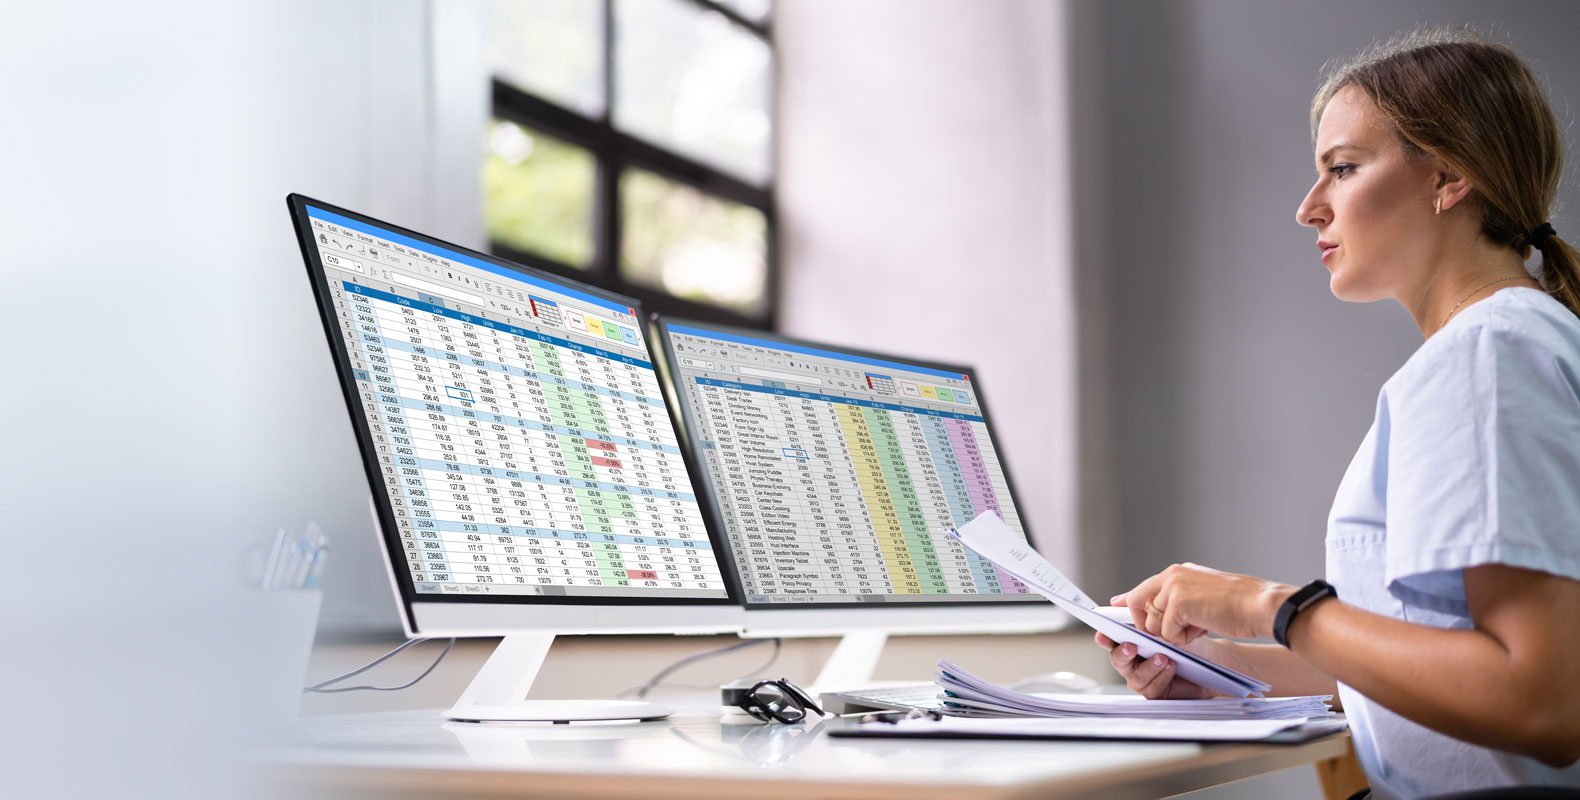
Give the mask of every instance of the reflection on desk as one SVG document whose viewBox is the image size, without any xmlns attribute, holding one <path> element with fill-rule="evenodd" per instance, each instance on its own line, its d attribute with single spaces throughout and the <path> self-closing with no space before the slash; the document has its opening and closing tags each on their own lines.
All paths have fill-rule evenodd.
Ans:
<svg viewBox="0 0 1580 800">
<path fill-rule="evenodd" d="M 853 740 L 827 738 L 823 721 L 796 726 L 770 725 L 729 715 L 684 715 L 656 722 L 575 725 L 454 723 L 442 721 L 437 710 L 376 713 L 303 719 L 294 741 L 260 755 L 260 776 L 267 788 L 296 797 L 480 797 L 508 795 L 520 797 L 766 798 L 996 798 L 1047 797 L 1091 798 L 1156 797 L 1197 789 L 1339 755 L 1346 749 L 1344 734 L 1299 745 L 1202 745 L 1190 743 Z"/>
</svg>

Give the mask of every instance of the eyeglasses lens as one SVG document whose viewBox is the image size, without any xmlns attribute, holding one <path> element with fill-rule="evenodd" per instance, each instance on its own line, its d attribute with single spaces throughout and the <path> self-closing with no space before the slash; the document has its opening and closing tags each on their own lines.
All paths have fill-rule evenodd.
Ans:
<svg viewBox="0 0 1580 800">
<path fill-rule="evenodd" d="M 748 699 L 747 711 L 757 718 L 766 721 L 773 719 L 785 723 L 795 723 L 804 718 L 805 712 L 800 703 L 774 682 L 763 682 L 752 690 Z"/>
</svg>

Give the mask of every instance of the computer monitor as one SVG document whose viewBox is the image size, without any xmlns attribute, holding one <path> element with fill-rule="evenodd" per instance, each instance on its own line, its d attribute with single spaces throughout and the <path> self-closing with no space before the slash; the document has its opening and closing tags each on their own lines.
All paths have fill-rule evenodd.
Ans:
<svg viewBox="0 0 1580 800">
<path fill-rule="evenodd" d="M 628 703 L 522 704 L 528 686 L 555 633 L 734 632 L 742 625 L 739 598 L 720 561 L 721 542 L 711 534 L 657 377 L 638 302 L 294 194 L 287 198 L 372 491 L 372 507 L 407 636 L 506 636 L 449 717 L 464 720 L 648 718 L 663 715 L 656 706 Z"/>
<path fill-rule="evenodd" d="M 845 635 L 855 631 L 904 632 L 969 632 L 1051 630 L 1065 625 L 1066 617 L 1024 585 L 948 536 L 946 531 L 991 510 L 1024 537 L 1026 530 L 977 379 L 970 367 L 934 363 L 701 322 L 655 317 L 673 392 L 727 546 L 740 581 L 748 635 Z M 877 660 L 875 654 L 835 656 L 846 680 L 861 680 L 862 662 Z"/>
</svg>

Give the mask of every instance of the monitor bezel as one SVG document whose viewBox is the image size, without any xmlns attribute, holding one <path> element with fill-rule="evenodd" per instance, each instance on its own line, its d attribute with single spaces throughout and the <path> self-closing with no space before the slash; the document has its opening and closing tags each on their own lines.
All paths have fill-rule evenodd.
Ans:
<svg viewBox="0 0 1580 800">
<path fill-rule="evenodd" d="M 1035 592 L 986 600 L 953 601 L 949 600 L 897 603 L 833 602 L 797 603 L 752 602 L 748 599 L 706 460 L 698 450 L 691 423 L 696 413 L 682 391 L 670 325 L 700 328 L 721 333 L 828 351 L 836 353 L 961 374 L 968 377 L 991 442 L 999 456 L 1007 490 L 1029 542 L 1035 547 L 1036 542 L 1014 483 L 1001 440 L 996 433 L 987 401 L 974 367 L 867 350 L 794 337 L 766 331 L 655 313 L 648 318 L 658 334 L 649 340 L 656 340 L 663 355 L 662 382 L 671 406 L 680 412 L 686 435 L 682 436 L 683 447 L 703 478 L 708 518 L 717 528 L 721 545 L 729 555 L 729 566 L 742 607 L 751 612 L 764 611 L 805 613 L 826 610 L 860 610 L 875 615 L 903 610 L 942 609 L 998 609 L 1033 607 L 1047 601 Z M 837 627 L 814 620 L 808 623 L 809 629 L 832 630 Z M 952 618 L 940 630 L 958 630 L 964 627 Z"/>
<path fill-rule="evenodd" d="M 404 560 L 398 530 L 370 430 L 362 410 L 352 367 L 334 312 L 330 286 L 313 237 L 309 206 L 367 224 L 530 277 L 628 306 L 639 326 L 644 318 L 639 300 L 461 246 L 370 216 L 293 192 L 287 200 L 320 318 L 335 365 L 337 378 L 353 427 L 371 495 L 387 571 L 396 590 L 406 631 L 413 636 L 422 630 L 413 604 L 451 604 L 574 609 L 615 606 L 644 607 L 741 607 L 741 601 L 733 571 L 733 558 L 718 558 L 725 596 L 717 598 L 560 596 L 455 594 L 443 595 L 417 594 Z M 696 496 L 702 498 L 699 474 L 681 434 L 674 407 L 664 402 L 672 426 L 681 442 L 682 460 Z M 581 628 L 580 624 L 560 625 L 551 620 L 533 620 L 520 625 L 509 624 L 474 631 L 473 635 L 494 635 L 516 628 Z M 700 504 L 705 531 L 716 554 L 725 553 L 722 533 L 709 523 L 706 502 Z M 574 611 L 568 615 L 571 620 L 602 618 Z M 656 359 L 652 361 L 662 394 L 663 382 Z M 650 359 L 655 359 L 650 335 L 645 345 Z M 608 620 L 610 626 L 624 630 L 633 627 Z M 730 625 L 712 625 L 716 630 L 732 629 Z"/>
</svg>

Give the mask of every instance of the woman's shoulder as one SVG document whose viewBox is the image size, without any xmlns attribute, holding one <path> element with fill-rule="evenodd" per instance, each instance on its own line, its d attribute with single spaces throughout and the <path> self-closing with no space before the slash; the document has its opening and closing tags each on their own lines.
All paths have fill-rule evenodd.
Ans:
<svg viewBox="0 0 1580 800">
<path fill-rule="evenodd" d="M 1418 385 L 1443 385 L 1509 376 L 1511 370 L 1517 373 L 1533 372 L 1566 384 L 1580 394 L 1580 318 L 1545 292 L 1526 288 L 1505 289 L 1468 308 L 1437 333 L 1428 339 L 1387 383 L 1396 390 Z"/>
</svg>

